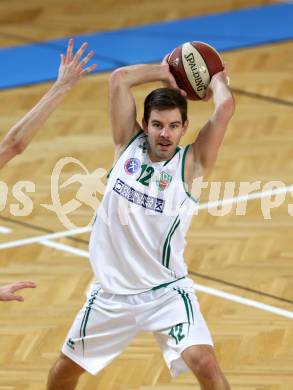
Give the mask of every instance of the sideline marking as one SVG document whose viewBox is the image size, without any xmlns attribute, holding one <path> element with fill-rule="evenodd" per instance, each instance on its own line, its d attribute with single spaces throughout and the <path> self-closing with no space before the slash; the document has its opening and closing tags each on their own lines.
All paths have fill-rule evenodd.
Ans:
<svg viewBox="0 0 293 390">
<path fill-rule="evenodd" d="M 2 226 L 0 226 L 0 233 L 3 234 L 8 234 L 12 232 L 13 231 L 9 228 Z"/>
<path fill-rule="evenodd" d="M 197 210 L 212 208 L 217 207 L 223 205 L 235 204 L 236 203 L 245 201 L 258 199 L 276 195 L 278 194 L 289 193 L 291 192 L 293 195 L 293 185 L 289 185 L 291 186 L 286 186 L 266 191 L 263 191 L 251 193 L 246 195 L 242 195 L 237 197 L 228 198 L 223 200 L 219 200 L 211 202 L 203 203 L 198 205 Z"/>
<path fill-rule="evenodd" d="M 239 202 L 272 196 L 278 194 L 292 192 L 293 196 L 293 185 L 279 188 L 272 190 L 261 192 L 257 192 L 242 196 L 238 197 L 229 198 L 224 200 L 221 200 L 199 204 L 196 210 L 206 209 L 215 207 L 226 204 L 233 204 Z M 35 243 L 39 243 L 41 241 L 49 239 L 51 240 L 64 237 L 67 237 L 71 235 L 86 233 L 91 231 L 92 227 L 87 226 L 87 227 L 73 229 L 49 234 L 41 236 L 35 236 L 27 239 L 12 241 L 5 243 L 0 244 L 0 249 L 6 249 Z"/>
<path fill-rule="evenodd" d="M 65 244 L 56 242 L 54 241 L 47 240 L 43 240 L 38 243 L 58 250 L 60 250 L 83 257 L 89 258 L 89 252 L 84 250 L 79 249 Z"/>
<path fill-rule="evenodd" d="M 264 304 L 260 302 L 246 298 L 220 290 L 202 285 L 195 283 L 194 282 L 196 291 L 200 291 L 210 295 L 216 296 L 221 298 L 239 303 L 256 308 L 279 315 L 289 318 L 293 318 L 293 312 L 270 305 Z"/>
<path fill-rule="evenodd" d="M 49 239 L 56 239 L 66 237 L 73 235 L 85 233 L 91 231 L 92 227 L 82 227 L 84 228 L 80 228 L 53 233 L 51 233 L 46 235 L 36 236 L 29 238 L 0 244 L 0 250 L 5 249 L 22 246 L 36 243 L 40 243 L 42 241 Z"/>
<path fill-rule="evenodd" d="M 246 298 L 220 290 L 210 287 L 205 286 L 200 284 L 194 283 L 196 291 L 200 291 L 205 293 L 211 295 L 242 304 L 248 306 L 255 308 L 275 314 L 288 318 L 293 318 L 293 312 L 257 301 Z M 41 244 L 62 250 L 69 253 L 77 255 L 83 257 L 89 257 L 89 252 L 75 248 L 68 245 L 52 242 L 44 240 L 39 243 Z"/>
</svg>

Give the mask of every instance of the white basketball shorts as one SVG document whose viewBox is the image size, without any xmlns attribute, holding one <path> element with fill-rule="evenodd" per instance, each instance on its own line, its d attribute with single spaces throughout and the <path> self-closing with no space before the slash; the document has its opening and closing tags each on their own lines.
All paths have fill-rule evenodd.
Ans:
<svg viewBox="0 0 293 390">
<path fill-rule="evenodd" d="M 201 313 L 198 302 L 194 294 L 193 283 L 190 279 L 184 278 L 169 285 L 134 295 L 117 295 L 104 292 L 97 283 L 93 283 L 88 293 L 86 303 L 76 317 L 66 339 L 62 349 L 63 353 L 91 374 L 95 375 L 106 366 L 124 350 L 132 339 L 141 331 L 149 331 L 153 333 L 162 351 L 167 365 L 173 377 L 187 370 L 187 367 L 180 354 L 191 345 L 213 345 L 209 330 Z"/>
</svg>

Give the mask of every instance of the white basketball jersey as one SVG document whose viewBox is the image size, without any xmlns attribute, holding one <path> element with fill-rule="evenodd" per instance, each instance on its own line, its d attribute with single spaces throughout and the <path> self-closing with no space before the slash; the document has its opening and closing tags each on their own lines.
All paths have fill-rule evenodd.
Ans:
<svg viewBox="0 0 293 390">
<path fill-rule="evenodd" d="M 196 204 L 186 191 L 184 183 L 184 166 L 185 156 L 189 146 L 182 148 L 178 147 L 175 154 L 170 160 L 154 163 L 149 159 L 147 151 L 147 137 L 141 130 L 132 140 L 120 157 L 111 172 L 103 199 L 97 212 L 97 216 L 93 226 L 90 242 L 90 260 L 97 279 L 105 291 L 117 294 L 136 294 L 176 280 L 187 275 L 187 269 L 183 255 L 185 244 L 185 236 L 191 220 Z"/>
</svg>

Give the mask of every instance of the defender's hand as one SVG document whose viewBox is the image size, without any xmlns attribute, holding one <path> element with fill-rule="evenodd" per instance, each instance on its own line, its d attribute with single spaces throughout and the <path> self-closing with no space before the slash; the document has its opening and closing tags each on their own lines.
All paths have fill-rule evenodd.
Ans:
<svg viewBox="0 0 293 390">
<path fill-rule="evenodd" d="M 71 88 L 86 74 L 90 73 L 96 67 L 96 63 L 86 68 L 84 68 L 93 55 L 94 51 L 90 51 L 81 61 L 81 58 L 88 46 L 87 42 L 83 43 L 74 56 L 73 53 L 74 43 L 73 39 L 70 39 L 68 44 L 67 51 L 66 55 L 61 54 L 61 61 L 58 73 L 58 77 L 56 83 L 58 85 L 64 86 L 70 88 Z"/>
<path fill-rule="evenodd" d="M 0 301 L 11 301 L 15 300 L 19 301 L 23 301 L 24 299 L 22 296 L 18 295 L 14 295 L 15 292 L 21 289 L 28 288 L 35 288 L 36 286 L 35 282 L 29 281 L 19 281 L 6 285 L 0 286 Z"/>
</svg>

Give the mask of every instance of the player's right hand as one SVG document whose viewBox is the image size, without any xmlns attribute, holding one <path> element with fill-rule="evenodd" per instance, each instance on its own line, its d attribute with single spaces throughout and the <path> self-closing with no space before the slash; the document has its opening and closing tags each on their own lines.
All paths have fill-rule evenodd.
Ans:
<svg viewBox="0 0 293 390">
<path fill-rule="evenodd" d="M 185 91 L 179 88 L 174 77 L 170 71 L 168 61 L 169 54 L 166 54 L 161 63 L 161 66 L 165 68 L 166 72 L 166 81 L 163 82 L 163 83 L 166 87 L 173 88 L 174 88 L 180 91 L 181 95 L 186 97 L 187 95 Z"/>
</svg>

